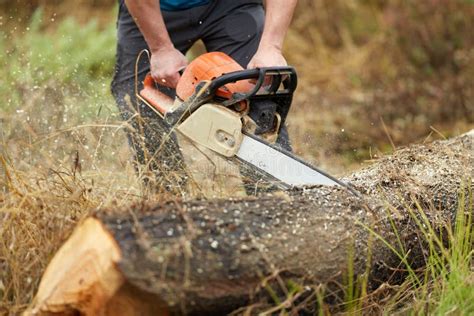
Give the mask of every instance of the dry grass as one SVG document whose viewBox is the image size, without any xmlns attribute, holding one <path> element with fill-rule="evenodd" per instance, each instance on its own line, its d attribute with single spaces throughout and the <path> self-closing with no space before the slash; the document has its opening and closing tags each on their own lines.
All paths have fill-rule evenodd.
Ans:
<svg viewBox="0 0 474 316">
<path fill-rule="evenodd" d="M 31 299 L 38 284 L 41 274 L 54 252 L 68 236 L 73 226 L 92 210 L 106 206 L 121 205 L 141 198 L 139 183 L 128 160 L 129 155 L 125 138 L 121 133 L 115 132 L 116 126 L 96 124 L 64 130 L 54 131 L 45 135 L 35 135 L 38 131 L 37 126 L 32 126 L 21 119 L 21 115 L 11 115 L 8 123 L 2 126 L 7 135 L 3 140 L 0 161 L 0 237 L 0 314 L 7 311 L 15 313 L 23 309 Z M 119 152 L 117 159 L 111 159 L 114 150 Z M 8 127 L 12 125 L 17 125 L 11 130 L 12 134 L 8 135 Z M 28 107 L 23 107 L 25 112 L 34 115 Z"/>
<path fill-rule="evenodd" d="M 22 172 L 13 168 L 11 164 L 7 163 L 4 167 L 8 176 L 1 199 L 3 204 L 0 210 L 2 224 L 0 231 L 2 238 L 0 245 L 0 281 L 1 311 L 15 313 L 23 309 L 32 298 L 46 264 L 51 258 L 55 251 L 67 237 L 74 225 L 92 210 L 103 205 L 129 203 L 134 197 L 128 192 L 110 192 L 111 187 L 103 187 L 104 191 L 98 192 L 100 186 L 92 186 L 90 182 L 98 176 L 92 175 L 75 175 L 71 170 L 63 169 L 50 169 L 46 172 L 35 171 Z"/>
<path fill-rule="evenodd" d="M 7 78 L 11 79 L 16 90 L 6 92 L 0 111 L 0 274 L 0 314 L 15 314 L 23 310 L 32 299 L 46 265 L 77 223 L 93 211 L 102 208 L 123 208 L 123 205 L 146 200 L 158 201 L 177 197 L 162 191 L 149 190 L 142 185 L 145 172 L 136 173 L 132 161 L 132 157 L 125 134 L 131 125 L 120 120 L 106 83 L 109 79 L 100 75 L 96 78 L 90 76 L 91 83 L 87 84 L 87 79 L 78 78 L 84 85 L 82 89 L 68 82 L 51 78 L 47 78 L 43 86 L 35 86 L 34 77 L 25 83 L 9 73 Z M 194 150 L 193 159 L 188 159 L 188 165 L 193 166 L 194 176 L 202 179 L 200 187 L 193 181 L 183 192 L 183 196 L 218 197 L 239 193 L 234 187 L 240 185 L 239 180 L 229 187 L 229 172 L 235 175 L 239 170 L 218 160 L 211 164 L 205 155 L 197 156 L 198 150 L 188 144 L 186 150 Z M 32 66 L 25 71 L 33 73 L 44 66 L 40 59 L 38 68 Z M 19 56 L 12 54 L 12 61 Z"/>
<path fill-rule="evenodd" d="M 31 300 L 39 283 L 41 275 L 52 256 L 71 232 L 74 226 L 94 210 L 105 208 L 121 208 L 125 205 L 146 200 L 156 201 L 180 198 L 161 191 L 149 191 L 135 171 L 123 129 L 129 128 L 128 124 L 120 121 L 110 122 L 110 118 L 95 118 L 96 123 L 53 130 L 44 134 L 39 132 L 43 116 L 51 116 L 51 108 L 41 110 L 25 104 L 19 114 L 11 114 L 8 123 L 4 125 L 6 136 L 3 140 L 0 158 L 0 234 L 1 238 L 0 249 L 0 312 L 16 313 L 24 309 Z M 194 149 L 193 161 L 187 160 L 199 185 L 192 181 L 183 191 L 183 197 L 220 197 L 243 194 L 237 168 L 217 159 L 209 162 L 211 155 L 199 156 L 199 151 Z M 36 120 L 23 120 L 27 116 L 36 116 Z M 187 143 L 188 151 L 194 148 Z M 229 178 L 232 174 L 236 180 Z"/>
</svg>

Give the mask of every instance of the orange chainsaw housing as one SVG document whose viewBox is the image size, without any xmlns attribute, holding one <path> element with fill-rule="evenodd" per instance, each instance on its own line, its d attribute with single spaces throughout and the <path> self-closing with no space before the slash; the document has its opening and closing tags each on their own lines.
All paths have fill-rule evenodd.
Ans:
<svg viewBox="0 0 474 316">
<path fill-rule="evenodd" d="M 212 80 L 228 73 L 244 70 L 236 61 L 224 53 L 220 52 L 210 52 L 200 56 L 193 61 L 187 66 L 178 83 L 176 90 L 177 96 L 182 100 L 187 100 L 195 91 L 196 86 L 199 82 Z M 230 99 L 234 93 L 238 92 L 243 93 L 247 93 L 253 89 L 254 85 L 248 80 L 242 80 L 234 83 L 230 83 L 218 89 L 216 93 L 216 96 L 226 99 Z M 246 102 L 244 101 L 242 105 L 246 108 Z"/>
<path fill-rule="evenodd" d="M 212 52 L 201 55 L 188 65 L 182 75 L 177 85 L 176 94 L 180 101 L 185 101 L 195 93 L 196 87 L 201 81 L 211 81 L 225 74 L 244 70 L 239 64 L 226 54 L 221 52 Z M 154 80 L 148 73 L 143 83 L 143 88 L 140 92 L 139 97 L 143 97 L 151 106 L 163 115 L 171 109 L 174 101 L 169 97 L 157 89 Z M 248 80 L 241 80 L 236 82 L 227 84 L 221 87 L 216 91 L 215 96 L 222 98 L 225 100 L 231 99 L 234 93 L 248 93 L 256 86 Z M 239 111 L 245 111 L 248 107 L 248 101 L 245 100 L 240 102 L 236 108 Z"/>
<path fill-rule="evenodd" d="M 156 110 L 162 115 L 169 111 L 173 105 L 173 99 L 160 91 L 155 87 L 155 82 L 150 73 L 148 73 L 145 78 L 143 82 L 143 88 L 138 96 L 143 98 Z"/>
</svg>

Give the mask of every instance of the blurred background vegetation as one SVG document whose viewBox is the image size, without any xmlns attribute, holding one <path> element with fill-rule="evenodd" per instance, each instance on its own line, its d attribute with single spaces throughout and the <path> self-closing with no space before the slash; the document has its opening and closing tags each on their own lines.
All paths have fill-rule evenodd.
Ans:
<svg viewBox="0 0 474 316">
<path fill-rule="evenodd" d="M 474 67 L 474 36 L 471 29 L 474 24 L 474 6 L 472 0 L 300 0 L 285 46 L 285 53 L 290 63 L 297 67 L 301 81 L 289 122 L 296 149 L 303 156 L 332 170 L 337 171 L 398 146 L 427 138 L 453 135 L 467 129 L 474 123 L 473 89 Z M 105 107 L 111 112 L 115 111 L 108 90 L 114 62 L 114 25 L 116 0 L 84 0 L 76 1 L 46 0 L 1 0 L 0 5 L 2 31 L 0 39 L 0 92 L 2 116 L 28 102 L 33 102 L 35 109 L 44 105 L 44 98 L 60 107 L 67 106 L 66 100 L 79 95 L 79 101 L 69 113 L 70 119 L 79 118 L 78 122 Z M 47 116 L 59 122 L 62 113 L 47 112 Z M 38 101 L 31 101 L 34 95 Z"/>
<path fill-rule="evenodd" d="M 474 36 L 471 29 L 474 24 L 474 5 L 472 0 L 300 0 L 286 43 L 285 53 L 290 63 L 297 67 L 301 81 L 289 122 L 297 152 L 309 159 L 325 166 L 327 158 L 339 160 L 338 166 L 347 167 L 393 147 L 423 140 L 433 134 L 448 136 L 468 129 L 474 122 L 473 90 L 474 66 Z M 114 106 L 107 89 L 112 75 L 114 59 L 114 25 L 116 0 L 88 0 L 72 1 L 50 0 L 1 0 L 0 5 L 2 31 L 0 41 L 1 52 L 0 59 L 2 112 L 15 110 L 35 95 L 38 103 L 44 102 L 44 98 L 60 107 L 68 104 L 63 100 L 79 94 L 80 105 L 76 103 L 72 119 L 91 115 L 103 107 L 114 113 Z M 326 168 L 340 169 L 333 163 Z M 48 116 L 58 118 L 49 111 Z"/>
<path fill-rule="evenodd" d="M 465 124 L 472 126 L 474 115 L 474 99 L 472 79 L 474 75 L 474 36 L 470 29 L 474 22 L 474 1 L 462 0 L 432 0 L 428 1 L 406 0 L 324 1 L 300 0 L 293 27 L 288 38 L 287 52 L 291 60 L 298 68 L 304 80 L 302 88 L 308 105 L 318 107 L 318 96 L 322 97 L 323 101 L 335 115 L 331 121 L 332 129 L 337 141 L 330 141 L 322 147 L 330 148 L 337 153 L 347 153 L 352 149 L 357 151 L 352 158 L 367 158 L 367 149 L 387 150 L 389 134 L 395 146 L 423 140 L 431 131 L 436 130 L 447 136 L 460 131 Z M 337 128 L 344 129 L 346 133 L 336 134 Z M 327 131 L 316 132 L 318 137 Z"/>
<path fill-rule="evenodd" d="M 118 197 L 129 200 L 130 194 L 140 195 L 139 185 L 130 166 L 130 154 L 115 105 L 109 91 L 115 56 L 115 32 L 116 0 L 0 0 L 0 155 L 4 160 L 0 168 L 14 168 L 15 174 L 0 171 L 0 213 L 17 215 L 4 218 L 9 228 L 1 227 L 0 258 L 0 309 L 21 310 L 31 299 L 45 265 L 87 207 L 99 207 Z M 301 82 L 289 118 L 291 136 L 297 153 L 336 174 L 344 173 L 365 161 L 409 143 L 426 141 L 462 133 L 474 127 L 474 0 L 299 0 L 294 20 L 286 40 L 285 53 L 289 62 L 297 68 Z M 42 193 L 26 199 L 32 188 Z M 7 197 L 1 193 L 16 193 L 19 200 Z"/>
</svg>

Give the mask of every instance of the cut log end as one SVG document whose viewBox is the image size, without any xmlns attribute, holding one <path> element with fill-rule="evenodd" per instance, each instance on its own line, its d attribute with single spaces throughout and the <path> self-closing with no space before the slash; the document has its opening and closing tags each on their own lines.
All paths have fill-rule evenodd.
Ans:
<svg viewBox="0 0 474 316">
<path fill-rule="evenodd" d="M 71 236 L 57 253 L 48 266 L 41 281 L 37 294 L 31 307 L 26 311 L 24 315 L 44 315 L 55 314 L 74 315 L 78 313 L 88 315 L 118 315 L 125 311 L 127 315 L 143 315 L 142 311 L 151 310 L 156 311 L 155 304 L 148 304 L 141 293 L 127 284 L 117 265 L 121 258 L 121 251 L 116 242 L 104 227 L 101 222 L 94 218 L 88 218 L 74 230 Z"/>
</svg>

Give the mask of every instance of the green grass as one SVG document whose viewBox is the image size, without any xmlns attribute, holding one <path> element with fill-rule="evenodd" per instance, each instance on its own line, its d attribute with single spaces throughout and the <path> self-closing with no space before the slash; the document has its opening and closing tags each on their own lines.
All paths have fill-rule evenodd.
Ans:
<svg viewBox="0 0 474 316">
<path fill-rule="evenodd" d="M 474 233 L 472 225 L 473 201 L 472 185 L 470 181 L 459 189 L 458 209 L 454 218 L 454 222 L 443 227 L 435 227 L 426 215 L 425 211 L 417 201 L 404 206 L 420 234 L 420 243 L 427 246 L 424 266 L 413 267 L 407 259 L 410 251 L 404 243 L 395 222 L 391 219 L 392 207 L 387 205 L 388 216 L 395 239 L 394 245 L 390 243 L 368 226 L 363 225 L 369 234 L 366 270 L 357 276 L 354 269 L 355 245 L 351 244 L 348 249 L 347 268 L 343 279 L 345 284 L 340 285 L 344 295 L 342 300 L 334 302 L 334 289 L 329 289 L 323 284 L 311 286 L 311 290 L 295 283 L 285 284 L 275 276 L 270 280 L 275 281 L 273 288 L 266 279 L 264 288 L 272 300 L 274 307 L 267 309 L 262 315 L 279 312 L 280 315 L 291 315 L 295 308 L 304 308 L 306 304 L 317 307 L 315 315 L 329 315 L 333 314 L 352 315 L 470 315 L 474 314 L 474 287 L 473 252 Z M 374 291 L 368 288 L 372 254 L 371 249 L 375 240 L 379 240 L 397 256 L 402 264 L 397 269 L 406 271 L 405 281 L 400 284 L 385 284 Z M 307 297 L 302 301 L 297 301 L 301 297 Z"/>
<path fill-rule="evenodd" d="M 36 166 L 45 161 L 57 161 L 53 165 L 64 165 L 75 152 L 79 152 L 83 169 L 88 170 L 92 167 L 98 169 L 100 164 L 108 168 L 117 166 L 116 152 L 127 146 L 124 134 L 114 132 L 122 128 L 117 108 L 110 92 L 110 84 L 114 70 L 116 39 L 114 23 L 108 23 L 101 26 L 93 19 L 83 25 L 72 18 L 66 18 L 55 23 L 53 28 L 43 17 L 42 10 L 37 10 L 27 25 L 19 25 L 15 31 L 0 29 L 0 102 L 1 136 L 0 143 L 6 154 L 13 155 L 12 160 L 18 163 L 22 161 Z"/>
<path fill-rule="evenodd" d="M 430 248 L 432 254 L 429 258 L 429 274 L 427 273 L 425 280 L 426 285 L 432 282 L 433 289 L 431 294 L 434 298 L 429 304 L 436 315 L 457 314 L 471 315 L 474 314 L 474 290 L 473 253 L 473 247 L 474 237 L 472 224 L 473 198 L 472 191 L 467 197 L 463 189 L 460 195 L 458 211 L 454 227 L 448 227 L 446 231 L 448 243 L 446 247 L 441 240 L 435 233 L 431 227 L 425 236 L 430 242 Z M 426 218 L 423 219 L 426 224 Z"/>
<path fill-rule="evenodd" d="M 389 315 L 397 312 L 406 315 L 472 315 L 474 311 L 474 288 L 473 251 L 474 233 L 472 225 L 473 203 L 472 185 L 469 181 L 465 186 L 460 189 L 458 209 L 454 223 L 442 228 L 436 228 L 432 225 L 418 202 L 413 200 L 415 208 L 405 205 L 406 209 L 422 235 L 421 243 L 427 245 L 427 255 L 425 259 L 425 268 L 415 270 L 406 260 L 408 252 L 399 237 L 398 229 L 391 220 L 391 226 L 396 237 L 397 245 L 391 245 L 369 227 L 364 226 L 373 236 L 381 241 L 399 257 L 408 274 L 404 283 L 394 292 L 386 305 L 382 307 L 384 314 Z M 346 311 L 352 315 L 363 315 L 362 305 L 369 297 L 358 293 L 364 293 L 365 283 L 360 281 L 354 282 L 353 277 L 349 277 L 346 286 Z M 351 275 L 351 268 L 352 264 L 349 260 L 348 274 Z"/>
<path fill-rule="evenodd" d="M 45 30 L 47 23 L 43 21 L 41 10 L 37 10 L 32 17 L 31 21 L 24 31 L 23 35 L 16 33 L 10 33 L 5 30 L 0 31 L 0 101 L 0 111 L 10 113 L 18 108 L 35 96 L 55 92 L 59 97 L 70 96 L 74 97 L 69 103 L 74 103 L 73 111 L 81 114 L 98 112 L 91 110 L 92 106 L 110 100 L 110 96 L 108 84 L 112 76 L 115 57 L 115 26 L 111 23 L 101 28 L 94 19 L 85 25 L 81 25 L 71 18 L 66 18 L 53 30 Z M 38 106 L 43 98 L 39 97 Z"/>
</svg>

